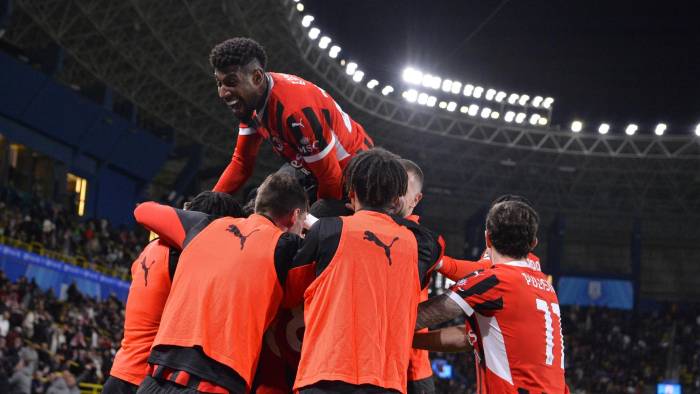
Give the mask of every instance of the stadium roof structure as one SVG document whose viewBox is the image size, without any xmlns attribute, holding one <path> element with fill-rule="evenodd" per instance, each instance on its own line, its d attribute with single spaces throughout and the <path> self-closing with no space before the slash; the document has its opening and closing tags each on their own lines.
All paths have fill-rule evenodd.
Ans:
<svg viewBox="0 0 700 394">
<path fill-rule="evenodd" d="M 112 87 L 120 96 L 138 105 L 141 117 L 175 129 L 177 152 L 196 142 L 205 146 L 205 162 L 199 176 L 213 182 L 230 158 L 235 138 L 235 119 L 217 97 L 207 58 L 211 46 L 237 34 L 253 37 L 267 48 L 270 70 L 293 73 L 309 79 L 330 92 L 349 114 L 365 126 L 377 144 L 422 163 L 429 183 L 427 192 L 451 203 L 441 204 L 446 218 L 455 207 L 478 206 L 503 193 L 526 194 L 539 208 L 557 212 L 594 213 L 625 217 L 656 216 L 685 218 L 696 215 L 700 207 L 700 137 L 693 135 L 619 135 L 563 131 L 555 128 L 508 123 L 406 103 L 398 91 L 386 95 L 353 80 L 339 61 L 319 46 L 319 39 L 311 39 L 293 0 L 230 0 L 218 1 L 168 0 L 134 0 L 99 2 L 84 0 L 18 0 L 5 38 L 23 48 L 37 48 L 52 40 L 65 49 L 66 59 L 58 78 L 68 84 L 83 86 L 98 82 Z M 281 163 L 265 148 L 258 159 L 257 177 L 276 168 Z M 174 157 L 157 180 L 163 183 L 173 182 L 186 157 Z"/>
</svg>

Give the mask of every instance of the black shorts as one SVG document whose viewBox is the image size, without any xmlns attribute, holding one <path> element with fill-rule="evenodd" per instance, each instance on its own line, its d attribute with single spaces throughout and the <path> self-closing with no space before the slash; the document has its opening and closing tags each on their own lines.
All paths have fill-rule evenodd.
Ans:
<svg viewBox="0 0 700 394">
<path fill-rule="evenodd" d="M 423 379 L 412 381 L 408 381 L 408 387 L 407 394 L 434 394 L 436 390 L 434 382 L 432 375 L 430 377 Z"/>
<path fill-rule="evenodd" d="M 300 394 L 395 394 L 400 392 L 398 391 L 367 384 L 359 385 L 355 385 L 339 381 L 322 381 L 298 390 Z"/>
<path fill-rule="evenodd" d="M 138 391 L 138 386 L 113 376 L 109 376 L 103 387 L 102 394 L 134 394 Z"/>
<path fill-rule="evenodd" d="M 151 394 L 155 393 L 164 394 L 200 394 L 198 390 L 188 387 L 179 385 L 173 382 L 165 380 L 160 380 L 156 379 L 151 376 L 146 376 L 146 377 L 139 387 L 137 393 L 140 394 Z"/>
</svg>

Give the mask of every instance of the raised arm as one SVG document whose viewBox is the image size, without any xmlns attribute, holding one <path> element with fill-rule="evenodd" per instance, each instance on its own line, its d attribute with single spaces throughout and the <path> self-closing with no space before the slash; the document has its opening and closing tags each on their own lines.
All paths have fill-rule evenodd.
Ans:
<svg viewBox="0 0 700 394">
<path fill-rule="evenodd" d="M 147 229 L 155 233 L 168 244 L 180 250 L 184 248 L 189 239 L 193 237 L 193 233 L 202 229 L 208 222 L 209 216 L 201 212 L 193 211 L 186 211 L 153 202 L 146 202 L 141 204 L 134 210 L 134 214 L 136 221 Z"/>
<path fill-rule="evenodd" d="M 246 127 L 240 127 L 235 149 L 231 160 L 212 190 L 218 192 L 223 192 L 231 194 L 236 192 L 249 179 L 253 172 L 256 159 L 263 138 L 255 129 Z"/>
<path fill-rule="evenodd" d="M 476 261 L 456 259 L 448 256 L 443 256 L 441 262 L 436 269 L 443 275 L 451 280 L 456 281 L 466 276 L 472 272 L 477 270 L 489 268 L 493 263 L 487 259 Z"/>
<path fill-rule="evenodd" d="M 432 331 L 424 332 L 416 332 L 414 336 L 413 345 L 414 348 L 436 352 L 460 352 L 470 350 L 471 346 L 469 342 L 464 324 L 459 326 L 454 326 Z"/>
</svg>

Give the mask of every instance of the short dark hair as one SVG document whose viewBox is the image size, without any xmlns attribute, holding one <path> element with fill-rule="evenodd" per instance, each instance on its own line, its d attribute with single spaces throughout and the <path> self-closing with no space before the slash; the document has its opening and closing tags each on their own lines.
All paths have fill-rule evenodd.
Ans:
<svg viewBox="0 0 700 394">
<path fill-rule="evenodd" d="M 532 208 L 533 204 L 525 197 L 520 195 L 505 194 L 498 197 L 492 201 L 491 206 L 493 206 L 501 202 L 510 201 L 517 201 L 527 205 Z"/>
<path fill-rule="evenodd" d="M 493 246 L 500 254 L 517 259 L 526 258 L 529 253 L 536 238 L 539 224 L 539 219 L 538 215 L 531 206 L 519 201 L 504 201 L 496 204 L 489 210 L 486 221 L 486 228 Z"/>
<path fill-rule="evenodd" d="M 237 201 L 230 195 L 225 193 L 210 191 L 204 191 L 194 197 L 188 205 L 187 209 L 193 211 L 197 211 L 218 217 L 228 216 L 235 217 L 243 217 L 242 209 Z"/>
<path fill-rule="evenodd" d="M 388 209 L 396 199 L 406 194 L 408 179 L 407 173 L 398 156 L 382 148 L 372 148 L 355 156 L 346 167 L 342 177 L 346 193 L 353 191 L 360 202 L 365 207 L 384 210 Z"/>
<path fill-rule="evenodd" d="M 254 40 L 244 37 L 235 37 L 224 41 L 216 45 L 211 51 L 209 58 L 210 63 L 214 69 L 221 70 L 232 65 L 237 66 L 246 66 L 253 60 L 257 60 L 263 70 L 266 66 L 267 56 L 263 47 Z"/>
<path fill-rule="evenodd" d="M 255 202 L 255 212 L 268 215 L 275 219 L 279 218 L 290 213 L 298 208 L 304 211 L 308 211 L 308 197 L 304 189 L 294 177 L 285 173 L 278 172 L 269 175 L 257 189 L 257 194 Z"/>
<path fill-rule="evenodd" d="M 422 169 L 414 162 L 408 159 L 401 158 L 400 161 L 408 173 L 414 173 L 422 188 L 424 181 L 424 175 Z"/>
</svg>

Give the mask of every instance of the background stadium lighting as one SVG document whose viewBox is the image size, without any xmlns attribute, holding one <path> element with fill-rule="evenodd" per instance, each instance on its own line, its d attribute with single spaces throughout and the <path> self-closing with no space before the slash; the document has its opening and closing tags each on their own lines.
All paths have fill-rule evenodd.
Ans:
<svg viewBox="0 0 700 394">
<path fill-rule="evenodd" d="M 473 94 L 474 86 L 471 84 L 466 84 L 464 87 L 463 91 L 463 95 L 466 96 L 470 96 Z"/>
<path fill-rule="evenodd" d="M 488 89 L 485 95 L 486 100 L 490 100 L 489 101 L 493 100 L 496 94 L 496 90 L 494 89 Z"/>
<path fill-rule="evenodd" d="M 469 107 L 469 109 L 468 114 L 473 117 L 478 115 L 479 106 L 475 104 L 471 104 Z"/>
<path fill-rule="evenodd" d="M 481 111 L 481 117 L 485 119 L 489 118 L 489 117 L 491 113 L 491 109 L 487 107 L 484 107 Z"/>
<path fill-rule="evenodd" d="M 539 96 L 535 96 L 532 101 L 532 105 L 535 107 L 539 107 L 542 103 L 543 101 L 543 97 Z"/>
<path fill-rule="evenodd" d="M 432 82 L 430 86 L 431 87 L 434 89 L 439 89 L 441 84 L 441 78 L 436 76 L 433 76 Z"/>
<path fill-rule="evenodd" d="M 447 105 L 447 102 L 443 101 L 441 101 L 438 105 L 438 107 L 442 109 L 446 109 Z"/>
<path fill-rule="evenodd" d="M 426 105 L 428 100 L 428 94 L 426 93 L 420 93 L 417 100 L 418 104 L 422 105 Z"/>
<path fill-rule="evenodd" d="M 358 82 L 358 83 L 361 82 L 364 76 L 364 72 L 359 70 L 353 74 L 353 81 Z"/>
<path fill-rule="evenodd" d="M 319 41 L 319 46 L 321 49 L 325 49 L 327 48 L 331 41 L 330 37 L 326 36 L 323 36 Z"/>
<path fill-rule="evenodd" d="M 655 128 L 655 134 L 659 136 L 663 135 L 667 127 L 667 125 L 663 123 L 659 123 Z"/>
<path fill-rule="evenodd" d="M 500 113 L 497 111 L 492 111 L 490 117 L 493 119 L 498 119 L 500 117 Z"/>
<path fill-rule="evenodd" d="M 515 118 L 516 123 L 523 123 L 525 120 L 527 115 L 524 113 L 521 112 L 517 114 Z"/>
<path fill-rule="evenodd" d="M 514 105 L 517 101 L 520 95 L 513 93 L 508 97 L 508 102 L 509 104 Z"/>
<path fill-rule="evenodd" d="M 303 12 L 304 10 L 304 5 L 301 3 L 297 3 L 296 8 L 298 12 Z"/>
<path fill-rule="evenodd" d="M 696 136 L 700 136 L 700 124 L 698 124 L 695 129 L 695 132 Z"/>
<path fill-rule="evenodd" d="M 571 127 L 571 131 L 577 133 L 581 131 L 583 125 L 581 121 L 576 120 L 572 122 Z"/>
<path fill-rule="evenodd" d="M 314 40 L 319 37 L 320 33 L 320 29 L 314 27 L 309 30 L 308 37 L 312 40 Z"/>
<path fill-rule="evenodd" d="M 626 134 L 632 136 L 630 135 L 634 135 L 638 129 L 638 126 L 635 124 L 630 124 L 626 127 L 625 132 Z"/>
<path fill-rule="evenodd" d="M 386 96 L 394 91 L 394 88 L 391 86 L 388 85 L 384 87 L 381 92 L 384 96 Z"/>
<path fill-rule="evenodd" d="M 484 89 L 484 88 L 480 86 L 476 86 L 474 89 L 473 93 L 473 97 L 478 99 L 479 98 L 480 98 L 483 93 Z"/>
<path fill-rule="evenodd" d="M 526 94 L 520 96 L 518 103 L 518 104 L 522 106 L 526 105 L 527 102 L 530 98 L 530 96 Z"/>
<path fill-rule="evenodd" d="M 409 83 L 418 85 L 422 83 L 423 77 L 424 77 L 422 72 L 418 70 L 409 67 L 405 69 L 404 70 L 403 75 L 403 79 L 407 82 Z"/>
<path fill-rule="evenodd" d="M 541 116 L 538 121 L 538 124 L 541 126 L 546 126 L 548 122 L 548 119 L 545 117 Z"/>
<path fill-rule="evenodd" d="M 461 106 L 460 108 L 460 112 L 464 114 L 466 114 L 468 111 L 469 107 L 467 106 Z"/>
<path fill-rule="evenodd" d="M 603 135 L 608 133 L 610 129 L 610 125 L 606 123 L 602 123 L 599 127 L 598 130 L 600 134 L 604 134 Z"/>
<path fill-rule="evenodd" d="M 505 92 L 501 91 L 500 91 L 496 94 L 495 99 L 495 101 L 500 103 L 501 102 L 505 99 L 507 95 Z"/>
<path fill-rule="evenodd" d="M 354 74 L 357 70 L 358 65 L 354 62 L 348 62 L 346 68 L 346 73 L 349 75 L 354 75 Z"/>
<path fill-rule="evenodd" d="M 430 87 L 432 83 L 433 77 L 431 74 L 423 74 L 421 80 L 421 82 L 422 86 L 426 87 Z"/>
<path fill-rule="evenodd" d="M 442 90 L 445 92 L 451 92 L 452 85 L 452 81 L 448 79 L 446 79 L 442 81 Z"/>
<path fill-rule="evenodd" d="M 452 101 L 448 103 L 447 107 L 447 111 L 454 112 L 457 106 L 457 103 Z"/>
<path fill-rule="evenodd" d="M 332 58 L 336 58 L 341 50 L 340 46 L 334 45 L 330 48 L 329 52 L 329 56 Z"/>
<path fill-rule="evenodd" d="M 315 19 L 312 15 L 306 15 L 303 17 L 301 22 L 302 26 L 308 28 Z"/>
<path fill-rule="evenodd" d="M 412 102 L 416 102 L 418 96 L 418 92 L 414 89 L 409 89 L 408 91 L 404 92 L 404 97 L 407 101 Z"/>
<path fill-rule="evenodd" d="M 508 111 L 505 115 L 504 120 L 509 123 L 513 121 L 515 117 L 515 113 L 512 111 Z"/>
<path fill-rule="evenodd" d="M 458 81 L 453 81 L 451 91 L 454 94 L 459 94 L 461 91 L 462 84 Z"/>
<path fill-rule="evenodd" d="M 374 89 L 379 83 L 376 79 L 372 79 L 367 83 L 367 87 L 370 89 Z"/>
<path fill-rule="evenodd" d="M 540 115 L 536 113 L 532 114 L 529 120 L 529 123 L 534 126 L 535 125 L 536 125 L 540 117 Z"/>
<path fill-rule="evenodd" d="M 546 97 L 548 98 L 544 99 L 542 106 L 547 109 L 549 109 L 552 105 L 554 101 L 555 100 L 551 97 Z"/>
<path fill-rule="evenodd" d="M 437 98 L 434 96 L 430 96 L 427 101 L 427 106 L 430 107 L 434 107 L 437 101 Z"/>
</svg>

